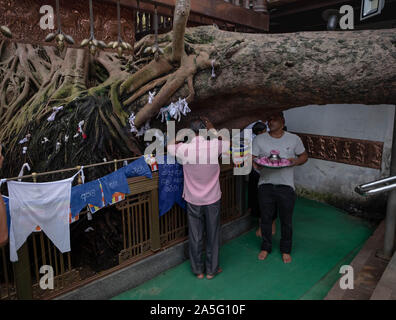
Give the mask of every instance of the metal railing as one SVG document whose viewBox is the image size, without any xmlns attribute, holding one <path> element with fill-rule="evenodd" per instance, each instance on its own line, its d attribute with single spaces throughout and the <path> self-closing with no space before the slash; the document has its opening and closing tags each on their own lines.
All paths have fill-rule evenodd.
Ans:
<svg viewBox="0 0 396 320">
<path fill-rule="evenodd" d="M 378 180 L 364 184 L 360 185 L 355 188 L 355 192 L 359 193 L 361 195 L 371 195 L 380 193 L 390 191 L 396 188 L 396 176 L 391 176 L 393 177 L 390 177 Z"/>
</svg>

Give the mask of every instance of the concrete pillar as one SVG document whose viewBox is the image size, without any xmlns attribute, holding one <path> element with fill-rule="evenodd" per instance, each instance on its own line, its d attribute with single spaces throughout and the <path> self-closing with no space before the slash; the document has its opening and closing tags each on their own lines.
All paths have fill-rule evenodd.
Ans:
<svg viewBox="0 0 396 320">
<path fill-rule="evenodd" d="M 396 189 L 393 189 L 388 195 L 387 205 L 387 209 L 385 221 L 385 227 L 384 250 L 383 254 L 387 258 L 391 258 L 393 253 L 395 236 L 396 228 Z M 393 132 L 392 151 L 391 158 L 390 175 L 395 177 L 396 173 L 396 108 L 395 106 L 394 125 Z"/>
<path fill-rule="evenodd" d="M 253 9 L 254 11 L 262 13 L 268 13 L 267 6 L 267 1 L 265 0 L 255 0 L 254 6 Z"/>
<path fill-rule="evenodd" d="M 243 5 L 246 9 L 250 9 L 250 0 L 241 0 L 244 1 L 244 5 Z"/>
</svg>

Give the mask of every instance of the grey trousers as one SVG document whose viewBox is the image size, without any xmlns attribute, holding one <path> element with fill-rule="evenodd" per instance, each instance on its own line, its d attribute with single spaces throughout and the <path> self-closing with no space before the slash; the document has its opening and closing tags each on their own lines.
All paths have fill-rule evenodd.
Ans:
<svg viewBox="0 0 396 320">
<path fill-rule="evenodd" d="M 219 266 L 220 229 L 220 209 L 221 199 L 210 205 L 197 206 L 187 202 L 188 225 L 189 231 L 189 255 L 193 274 L 200 274 L 204 273 L 203 253 L 204 231 L 206 231 L 206 273 L 211 275 L 217 273 Z"/>
</svg>

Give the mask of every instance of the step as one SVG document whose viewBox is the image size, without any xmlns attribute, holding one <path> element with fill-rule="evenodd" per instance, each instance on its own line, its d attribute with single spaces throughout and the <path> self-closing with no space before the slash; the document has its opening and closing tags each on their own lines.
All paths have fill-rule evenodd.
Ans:
<svg viewBox="0 0 396 320">
<path fill-rule="evenodd" d="M 370 300 L 396 300 L 396 253 L 394 253 L 392 258 L 385 270 L 371 297 Z"/>
<path fill-rule="evenodd" d="M 383 220 L 373 234 L 366 242 L 362 248 L 350 264 L 353 268 L 354 272 L 354 289 L 340 289 L 339 280 L 335 283 L 333 287 L 329 292 L 325 299 L 326 300 L 369 300 L 377 286 L 389 262 L 376 256 L 378 250 L 383 248 L 385 224 Z"/>
</svg>

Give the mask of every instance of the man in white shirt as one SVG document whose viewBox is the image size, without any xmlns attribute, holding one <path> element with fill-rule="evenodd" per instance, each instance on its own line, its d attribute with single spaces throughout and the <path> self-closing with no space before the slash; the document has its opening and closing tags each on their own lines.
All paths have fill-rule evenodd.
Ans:
<svg viewBox="0 0 396 320">
<path fill-rule="evenodd" d="M 291 163 L 290 167 L 282 168 L 264 168 L 260 169 L 259 190 L 258 192 L 261 215 L 261 225 L 262 241 L 261 250 L 258 257 L 261 261 L 265 259 L 272 249 L 272 225 L 274 213 L 277 207 L 281 225 L 281 233 L 280 248 L 284 263 L 291 263 L 291 257 L 290 255 L 292 246 L 292 217 L 296 196 L 294 184 L 294 166 L 301 165 L 307 161 L 308 157 L 307 153 L 301 140 L 297 135 L 284 131 L 285 120 L 282 111 L 270 116 L 268 122 L 270 132 L 259 135 L 253 142 L 252 154 L 253 158 L 258 157 L 268 157 L 272 150 L 277 150 L 281 158 L 287 158 Z M 253 166 L 257 169 L 258 165 L 253 161 Z"/>
</svg>

